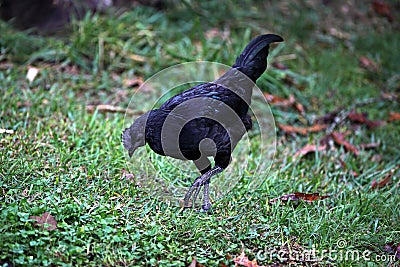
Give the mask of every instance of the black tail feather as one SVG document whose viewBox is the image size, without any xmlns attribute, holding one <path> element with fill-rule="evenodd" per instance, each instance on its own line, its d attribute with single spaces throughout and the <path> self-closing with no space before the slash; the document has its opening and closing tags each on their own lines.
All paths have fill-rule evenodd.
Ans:
<svg viewBox="0 0 400 267">
<path fill-rule="evenodd" d="M 245 66 L 254 60 L 258 53 L 262 50 L 267 48 L 267 56 L 268 54 L 268 50 L 267 46 L 271 43 L 276 42 L 280 42 L 284 41 L 282 37 L 278 35 L 272 34 L 264 34 L 266 35 L 262 35 L 258 36 L 251 41 L 250 42 L 245 48 L 239 56 L 236 61 L 233 67 L 243 67 Z"/>
<path fill-rule="evenodd" d="M 267 66 L 267 62 L 266 62 L 269 50 L 269 44 L 276 42 L 280 42 L 284 41 L 282 37 L 278 35 L 272 34 L 267 34 L 256 37 L 252 40 L 245 48 L 236 60 L 236 61 L 233 67 L 238 69 L 255 81 L 265 71 Z"/>
</svg>

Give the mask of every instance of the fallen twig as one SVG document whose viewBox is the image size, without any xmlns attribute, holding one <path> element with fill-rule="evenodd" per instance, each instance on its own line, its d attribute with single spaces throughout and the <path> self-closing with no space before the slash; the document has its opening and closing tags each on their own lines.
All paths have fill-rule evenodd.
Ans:
<svg viewBox="0 0 400 267">
<path fill-rule="evenodd" d="M 130 109 L 126 109 L 121 107 L 109 105 L 88 105 L 87 107 L 86 105 L 86 110 L 91 113 L 95 112 L 96 111 L 106 113 L 106 112 L 113 113 L 123 113 L 139 115 L 141 114 L 141 112 L 132 110 Z"/>
</svg>

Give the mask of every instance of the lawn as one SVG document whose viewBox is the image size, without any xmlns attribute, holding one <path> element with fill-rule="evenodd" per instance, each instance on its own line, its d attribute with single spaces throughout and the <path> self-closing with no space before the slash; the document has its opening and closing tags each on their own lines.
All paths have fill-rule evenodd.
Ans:
<svg viewBox="0 0 400 267">
<path fill-rule="evenodd" d="M 355 2 L 335 3 L 328 1 L 227 1 L 214 2 L 176 1 L 163 11 L 138 6 L 130 10 L 87 15 L 80 21 L 74 21 L 69 30 L 60 35 L 42 36 L 30 31 L 19 31 L 4 22 L 0 22 L 0 238 L 0 262 L 6 266 L 187 266 L 195 259 L 197 266 L 233 266 L 242 252 L 251 260 L 265 266 L 393 266 L 399 265 L 400 241 L 400 122 L 395 117 L 400 111 L 400 33 L 398 1 L 386 1 L 391 7 L 386 15 L 375 5 Z M 176 183 L 186 189 L 197 175 L 193 164 L 158 156 L 146 146 L 129 159 L 121 143 L 121 132 L 138 115 L 148 110 L 180 80 L 178 75 L 169 86 L 139 86 L 159 72 L 177 64 L 202 60 L 232 65 L 237 55 L 253 37 L 270 31 L 284 37 L 285 43 L 271 46 L 268 71 L 257 81 L 258 88 L 268 96 L 276 128 L 271 130 L 276 142 L 276 154 L 259 154 L 262 147 L 257 129 L 249 134 L 250 147 L 239 146 L 227 171 L 213 179 L 213 214 L 200 213 L 197 208 L 182 210 L 178 204 L 183 192 L 172 193 L 159 183 Z M 328 198 L 310 201 L 293 198 L 295 192 L 319 194 Z M 297 152 L 308 143 L 327 148 L 300 156 Z M 304 128 L 324 124 L 326 128 L 304 133 Z M 41 224 L 41 216 L 49 214 L 53 219 Z M 26 74 L 36 71 L 29 81 Z M 285 127 L 293 126 L 296 132 Z M 196 68 L 188 70 L 196 74 Z"/>
</svg>

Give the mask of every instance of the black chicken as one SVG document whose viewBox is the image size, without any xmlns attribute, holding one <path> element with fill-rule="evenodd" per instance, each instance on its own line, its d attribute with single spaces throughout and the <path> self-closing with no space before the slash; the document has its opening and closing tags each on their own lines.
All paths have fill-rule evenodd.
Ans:
<svg viewBox="0 0 400 267">
<path fill-rule="evenodd" d="M 211 177 L 223 171 L 231 161 L 231 153 L 240 139 L 253 126 L 248 111 L 251 99 L 253 86 L 256 81 L 266 69 L 268 52 L 270 43 L 283 41 L 282 37 L 272 34 L 266 34 L 254 38 L 246 47 L 236 61 L 232 68 L 215 81 L 198 85 L 180 93 L 166 101 L 159 109 L 152 110 L 137 118 L 133 124 L 122 133 L 122 140 L 124 146 L 128 151 L 130 157 L 138 147 L 148 144 L 152 150 L 161 155 L 165 155 L 180 159 L 193 160 L 201 174 L 190 187 L 184 198 L 185 207 L 190 206 L 189 202 L 194 192 L 193 203 L 194 203 L 202 186 L 204 189 L 202 211 L 208 211 L 211 207 L 209 196 L 209 183 Z M 207 157 L 214 157 L 215 165 L 213 168 Z"/>
</svg>

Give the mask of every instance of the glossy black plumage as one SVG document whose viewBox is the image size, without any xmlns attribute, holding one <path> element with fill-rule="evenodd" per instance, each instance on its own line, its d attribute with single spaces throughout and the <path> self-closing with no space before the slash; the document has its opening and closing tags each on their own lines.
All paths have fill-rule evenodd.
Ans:
<svg viewBox="0 0 400 267">
<path fill-rule="evenodd" d="M 203 210 L 208 211 L 211 206 L 208 195 L 210 177 L 222 171 L 229 165 L 232 151 L 245 133 L 253 126 L 248 111 L 251 99 L 253 85 L 266 69 L 268 52 L 270 43 L 284 41 L 279 35 L 267 34 L 256 37 L 247 45 L 230 70 L 213 82 L 201 84 L 191 88 L 169 99 L 158 109 L 152 110 L 141 116 L 128 128 L 124 131 L 122 137 L 123 143 L 130 156 L 140 146 L 148 144 L 152 150 L 161 155 L 165 155 L 180 159 L 193 160 L 202 175 L 197 178 L 185 196 L 185 205 L 189 205 L 189 200 L 194 192 L 194 202 L 201 187 L 204 186 Z M 214 157 L 215 165 L 212 169 L 207 157 Z"/>
</svg>

